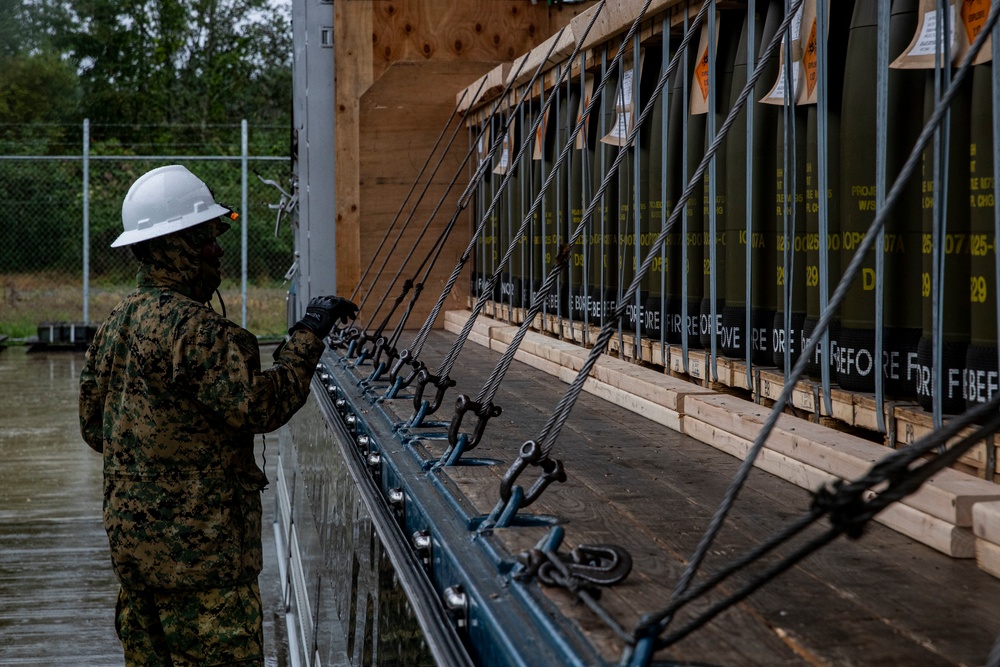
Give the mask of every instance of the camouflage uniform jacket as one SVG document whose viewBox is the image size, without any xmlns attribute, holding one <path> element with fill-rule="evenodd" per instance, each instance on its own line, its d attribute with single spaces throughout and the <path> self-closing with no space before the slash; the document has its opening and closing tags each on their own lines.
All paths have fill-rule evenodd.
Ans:
<svg viewBox="0 0 1000 667">
<path fill-rule="evenodd" d="M 254 581 L 262 567 L 260 491 L 268 481 L 256 464 L 253 451 L 253 434 L 275 430 L 290 419 L 307 399 L 310 380 L 324 343 L 308 330 L 296 330 L 276 353 L 273 367 L 261 371 L 256 337 L 206 306 L 197 286 L 201 271 L 188 246 L 169 243 L 156 264 L 141 268 L 138 287 L 118 305 L 98 332 L 88 352 L 81 378 L 80 419 L 83 438 L 104 457 L 104 524 L 109 537 L 113 566 L 122 585 L 127 588 L 176 590 L 218 588 Z"/>
</svg>

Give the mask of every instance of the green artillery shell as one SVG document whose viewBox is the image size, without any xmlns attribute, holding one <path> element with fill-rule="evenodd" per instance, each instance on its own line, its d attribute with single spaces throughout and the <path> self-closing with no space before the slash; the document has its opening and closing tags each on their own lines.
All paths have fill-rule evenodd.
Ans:
<svg viewBox="0 0 1000 667">
<path fill-rule="evenodd" d="M 705 216 L 706 243 L 704 251 L 703 296 L 700 311 L 699 335 L 703 347 L 710 350 L 712 333 L 711 316 L 711 278 L 713 271 L 716 277 L 715 331 L 717 347 L 721 342 L 721 314 L 725 304 L 724 296 L 726 263 L 725 251 L 726 207 L 726 168 L 727 141 L 720 146 L 715 158 L 715 203 L 709 200 L 711 173 L 706 171 L 703 215 Z M 716 130 L 721 127 L 728 113 L 730 105 L 734 64 L 744 17 L 743 12 L 729 11 L 722 13 L 718 24 L 719 40 L 716 62 Z M 709 232 L 709 213 L 714 205 L 716 218 L 716 232 L 714 240 Z M 710 264 L 710 246 L 715 243 L 716 263 Z M 711 139 L 706 133 L 706 150 Z"/>
<path fill-rule="evenodd" d="M 965 410 L 962 382 L 970 333 L 970 301 L 968 297 L 970 280 L 969 205 L 971 79 L 966 78 L 959 93 L 952 101 L 949 119 L 941 126 L 951 135 L 947 150 L 948 164 L 947 176 L 940 181 L 947 184 L 947 199 L 945 209 L 946 229 L 943 236 L 934 234 L 934 208 L 942 194 L 934 180 L 935 141 L 924 151 L 921 205 L 923 209 L 923 239 L 921 245 L 924 267 L 920 282 L 923 307 L 923 333 L 919 341 L 916 375 L 916 391 L 918 402 L 926 409 L 932 409 L 934 389 L 933 375 L 939 371 L 932 366 L 934 344 L 942 345 L 941 388 L 942 411 L 947 414 L 959 413 Z M 933 295 L 936 285 L 933 275 L 934 249 L 943 251 L 943 270 L 940 278 L 943 282 L 942 338 L 935 341 L 933 327 Z M 934 71 L 928 71 L 924 105 L 925 119 L 929 118 L 934 106 Z"/>
<path fill-rule="evenodd" d="M 903 197 L 893 208 L 885 226 L 885 240 L 881 247 L 885 263 L 885 282 L 880 288 L 884 295 L 883 364 L 876 359 L 876 266 L 878 247 L 867 253 L 860 276 L 853 282 L 841 309 L 841 325 L 835 362 L 838 383 L 846 389 L 869 392 L 875 391 L 875 375 L 882 366 L 886 393 L 899 396 L 912 394 L 912 383 L 906 380 L 906 360 L 913 357 L 919 335 L 915 314 L 920 311 L 915 291 L 902 286 L 916 283 L 900 279 L 914 270 L 919 254 L 919 212 L 914 208 L 919 200 L 918 180 L 913 179 Z M 849 264 L 876 215 L 876 108 L 872 101 L 877 71 L 877 3 L 858 2 L 855 7 L 848 45 L 841 131 L 841 213 L 840 228 L 841 266 Z M 923 124 L 912 98 L 922 85 L 923 73 L 914 70 L 888 69 L 888 105 L 886 191 L 892 185 Z M 890 20 L 890 62 L 908 45 L 916 23 L 917 0 L 896 0 Z"/>
<path fill-rule="evenodd" d="M 731 129 L 727 150 L 726 278 L 725 305 L 722 322 L 723 336 L 722 348 L 725 355 L 741 358 L 745 356 L 747 343 L 751 345 L 751 360 L 755 363 L 771 365 L 772 357 L 767 339 L 772 325 L 776 303 L 775 222 L 773 199 L 766 196 L 774 175 L 774 144 L 778 110 L 772 105 L 763 105 L 756 102 L 766 94 L 777 74 L 779 56 L 775 53 L 769 60 L 748 102 L 754 106 L 753 126 L 748 129 L 746 109 L 740 113 Z M 779 0 L 756 4 L 758 15 L 762 7 L 767 6 L 766 20 L 756 22 L 756 26 L 762 26 L 757 44 L 759 54 L 774 35 L 781 20 L 784 4 Z M 742 48 L 738 48 L 734 70 L 732 89 L 735 98 L 747 81 L 746 46 L 745 37 L 741 37 Z M 754 151 L 750 157 L 751 209 L 747 209 L 747 146 L 744 140 L 749 131 L 753 135 Z M 751 309 L 751 331 L 746 331 L 746 307 Z M 745 288 L 748 281 L 751 287 L 751 304 L 746 303 Z M 746 264 L 746 251 L 751 248 L 751 267 Z"/>
<path fill-rule="evenodd" d="M 995 282 L 997 240 L 994 225 L 995 210 L 992 115 L 992 62 L 973 67 L 972 98 L 969 157 L 970 165 L 969 221 L 970 225 L 969 247 L 970 259 L 970 306 L 971 340 L 966 359 L 965 398 L 968 406 L 989 401 L 998 389 L 997 328 L 997 296 Z"/>
</svg>

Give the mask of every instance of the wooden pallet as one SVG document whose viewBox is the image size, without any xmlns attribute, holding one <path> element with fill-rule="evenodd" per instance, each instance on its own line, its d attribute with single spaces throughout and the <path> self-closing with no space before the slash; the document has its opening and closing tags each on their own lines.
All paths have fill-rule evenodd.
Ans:
<svg viewBox="0 0 1000 667">
<path fill-rule="evenodd" d="M 689 348 L 686 355 L 679 345 L 662 344 L 658 341 L 624 332 L 612 336 L 607 349 L 609 354 L 635 363 L 661 369 L 672 376 L 720 391 L 746 392 L 749 399 L 769 407 L 777 401 L 786 386 L 782 369 L 753 366 L 748 374 L 746 361 L 716 356 L 714 371 L 710 351 Z M 880 428 L 877 403 L 873 394 L 846 391 L 834 385 L 824 392 L 821 382 L 803 378 L 797 382 L 789 400 L 790 412 L 819 423 L 868 431 L 873 439 L 880 439 L 887 446 L 895 449 L 912 443 L 934 430 L 933 417 L 914 402 L 884 399 L 882 409 L 883 420 Z M 538 314 L 531 328 L 586 347 L 592 346 L 600 331 L 598 327 L 548 314 Z M 955 465 L 959 470 L 999 484 L 1000 473 L 997 469 L 997 450 L 1000 440 L 992 436 L 975 446 Z M 519 325 L 524 321 L 526 310 L 489 302 L 483 312 L 494 319 Z M 956 436 L 955 441 L 968 434 L 968 430 Z"/>
</svg>

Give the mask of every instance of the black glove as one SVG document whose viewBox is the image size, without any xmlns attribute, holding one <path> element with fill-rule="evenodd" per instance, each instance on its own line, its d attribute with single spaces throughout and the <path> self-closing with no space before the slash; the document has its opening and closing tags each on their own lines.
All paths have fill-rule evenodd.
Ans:
<svg viewBox="0 0 1000 667">
<path fill-rule="evenodd" d="M 303 328 L 310 329 L 318 338 L 324 338 L 329 334 L 338 318 L 342 323 L 346 323 L 356 318 L 359 308 L 349 300 L 334 296 L 319 296 L 313 298 L 309 303 L 303 317 L 291 328 L 290 332 Z"/>
</svg>

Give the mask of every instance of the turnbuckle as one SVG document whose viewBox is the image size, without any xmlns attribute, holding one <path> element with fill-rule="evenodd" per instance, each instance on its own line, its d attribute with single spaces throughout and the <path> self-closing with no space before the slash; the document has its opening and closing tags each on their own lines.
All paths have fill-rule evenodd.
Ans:
<svg viewBox="0 0 1000 667">
<path fill-rule="evenodd" d="M 467 395 L 461 394 L 456 401 L 456 410 L 449 426 L 448 435 L 449 442 L 453 447 L 459 443 L 461 425 L 466 414 L 471 411 L 476 415 L 477 421 L 471 437 L 468 436 L 463 448 L 467 451 L 473 449 L 480 441 L 489 420 L 502 414 L 502 408 L 495 405 L 491 402 L 481 403 L 471 400 Z"/>
</svg>

